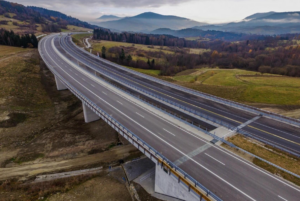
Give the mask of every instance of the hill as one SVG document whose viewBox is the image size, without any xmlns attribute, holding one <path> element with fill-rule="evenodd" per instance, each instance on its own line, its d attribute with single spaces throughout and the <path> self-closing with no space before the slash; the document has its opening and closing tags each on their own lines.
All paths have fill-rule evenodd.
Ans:
<svg viewBox="0 0 300 201">
<path fill-rule="evenodd" d="M 41 8 L 33 7 L 27 7 L 23 5 L 0 0 L 0 28 L 8 30 L 12 30 L 17 33 L 34 33 L 53 32 L 57 32 L 66 30 L 70 30 L 85 31 L 88 29 L 96 28 L 97 26 L 88 24 L 77 19 L 66 15 L 62 13 Z"/>
<path fill-rule="evenodd" d="M 229 41 L 240 40 L 244 39 L 247 35 L 245 34 L 241 34 L 228 32 L 218 31 L 213 30 L 205 31 L 199 29 L 195 29 L 191 28 L 179 30 L 173 30 L 165 28 L 160 28 L 162 29 L 157 29 L 151 32 L 151 34 L 169 35 L 173 35 L 173 36 L 185 38 L 188 37 L 199 37 L 211 39 L 220 39 Z"/>
<path fill-rule="evenodd" d="M 269 12 L 265 13 L 256 13 L 245 18 L 245 20 L 251 20 L 263 17 L 267 17 L 266 16 L 274 14 L 276 12 Z"/>
<path fill-rule="evenodd" d="M 42 16 L 49 20 L 59 21 L 64 20 L 70 25 L 72 25 L 87 28 L 92 29 L 97 27 L 97 26 L 89 24 L 89 23 L 81 21 L 77 19 L 70 16 L 68 16 L 64 14 L 57 11 L 50 10 L 38 7 L 37 7 L 30 6 L 26 8 L 28 8 L 33 10 L 41 14 L 41 16 Z M 54 18 L 59 18 L 57 19 L 52 19 Z"/>
<path fill-rule="evenodd" d="M 204 30 L 214 30 L 234 32 L 240 33 L 255 34 L 273 35 L 274 34 L 298 33 L 300 33 L 300 12 L 281 12 L 283 13 L 275 12 L 269 12 L 265 13 L 257 13 L 247 17 L 240 22 L 235 22 L 222 25 L 209 25 L 193 27 L 194 28 Z"/>
<path fill-rule="evenodd" d="M 114 15 L 103 15 L 97 19 L 104 20 L 110 20 L 114 19 L 118 19 L 122 18 Z"/>
<path fill-rule="evenodd" d="M 198 22 L 185 18 L 174 16 L 170 16 L 162 15 L 150 12 L 146 12 L 136 16 L 123 18 L 118 20 L 111 21 L 99 23 L 100 26 L 103 27 L 115 30 L 124 31 L 145 32 L 149 32 L 156 29 L 160 28 L 179 29 L 190 28 L 190 27 L 203 25 L 206 23 L 202 23 Z"/>
</svg>

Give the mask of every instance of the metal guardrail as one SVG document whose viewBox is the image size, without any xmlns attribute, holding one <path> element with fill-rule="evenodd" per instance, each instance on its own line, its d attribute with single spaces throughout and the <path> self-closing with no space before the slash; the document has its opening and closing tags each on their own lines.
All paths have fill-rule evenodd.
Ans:
<svg viewBox="0 0 300 201">
<path fill-rule="evenodd" d="M 160 110 L 161 111 L 181 121 L 186 124 L 188 124 L 193 127 L 206 134 L 217 140 L 222 142 L 233 148 L 237 149 L 245 153 L 262 161 L 278 169 L 294 176 L 300 179 L 300 176 L 275 164 L 272 163 L 243 149 L 227 141 L 223 138 L 221 138 L 216 135 L 211 133 L 206 130 L 205 130 L 200 127 L 196 126 L 192 123 L 185 121 L 181 118 L 179 118 L 168 112 L 163 110 L 162 109 L 143 100 L 142 100 L 138 97 L 140 100 L 149 105 L 153 107 L 153 106 Z M 206 115 L 202 115 L 205 119 L 205 117 L 214 122 L 220 125 L 228 126 L 231 130 L 233 130 L 237 128 L 221 121 L 215 119 Z M 188 108 L 183 106 L 183 109 L 185 109 L 190 112 L 194 112 L 192 110 Z M 128 94 L 132 96 L 131 94 L 121 89 L 123 92 Z M 276 145 L 271 144 L 273 143 L 265 142 L 275 147 Z M 109 78 L 112 79 L 115 81 L 118 81 L 114 78 Z M 108 75 L 106 76 L 113 77 L 115 76 Z M 107 83 L 109 83 L 107 81 L 103 80 L 101 80 Z M 168 103 L 172 103 L 168 100 L 167 99 Z M 199 112 L 194 111 L 195 112 L 195 114 Z M 288 153 L 293 153 L 289 151 L 288 151 Z M 106 74 L 108 73 L 102 72 Z M 124 82 L 120 82 L 118 83 L 122 83 Z M 159 97 L 163 99 L 165 98 Z M 98 69 L 95 70 L 99 71 Z"/>
<path fill-rule="evenodd" d="M 51 72 L 59 78 L 72 93 L 94 112 L 111 126 L 118 132 L 129 137 L 137 143 L 154 156 L 159 160 L 157 161 L 162 161 L 174 169 L 173 171 L 182 177 L 181 179 L 184 180 L 189 181 L 190 185 L 194 187 L 193 189 L 198 189 L 199 192 L 195 192 L 201 197 L 209 197 L 217 201 L 222 201 L 221 199 L 196 180 L 165 157 L 129 130 L 108 114 L 98 106 L 91 101 L 85 96 L 81 93 L 75 88 L 56 71 L 47 61 L 44 57 L 41 51 L 39 45 L 39 51 L 41 56 Z M 200 192 L 206 193 L 204 194 Z"/>
<path fill-rule="evenodd" d="M 183 110 L 194 115 L 196 115 L 207 120 L 217 124 L 225 127 L 231 130 L 235 130 L 236 128 L 237 127 L 217 119 L 210 116 L 194 110 L 177 103 L 168 99 L 167 99 L 155 94 L 136 86 L 128 82 L 123 80 L 121 81 L 115 76 L 104 71 L 100 69 L 92 67 L 93 66 L 88 66 L 88 67 L 101 74 L 118 83 L 126 86 L 132 89 L 137 90 L 149 96 L 151 96 L 164 102 L 168 104 L 170 104 Z M 241 134 L 252 138 L 258 140 L 271 146 L 279 149 L 293 155 L 297 157 L 300 157 L 300 155 L 294 152 L 274 144 L 268 141 L 258 138 L 243 130 L 239 130 Z"/>
<path fill-rule="evenodd" d="M 167 82 L 154 77 L 149 76 L 118 65 L 114 63 L 96 56 L 96 55 L 92 54 L 88 54 L 98 59 L 102 62 L 113 66 L 117 68 L 139 76 L 147 79 L 167 86 L 184 92 L 188 92 L 189 93 L 200 97 L 227 105 L 247 111 L 251 113 L 258 114 L 277 120 L 300 127 L 300 120 L 295 119 L 293 118 L 285 117 L 285 116 L 266 111 L 261 109 L 246 105 L 233 101 L 222 98 L 212 95 L 201 92 L 191 89 L 172 83 Z M 85 53 L 89 53 L 84 50 L 80 48 L 71 40 L 71 43 L 77 48 Z"/>
</svg>

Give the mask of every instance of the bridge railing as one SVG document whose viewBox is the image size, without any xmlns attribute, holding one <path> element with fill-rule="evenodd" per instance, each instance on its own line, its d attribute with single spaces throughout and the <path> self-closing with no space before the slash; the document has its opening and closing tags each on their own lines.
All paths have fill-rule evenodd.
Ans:
<svg viewBox="0 0 300 201">
<path fill-rule="evenodd" d="M 80 92 L 74 87 L 58 73 L 52 65 L 48 63 L 47 59 L 45 59 L 44 55 L 41 50 L 41 48 L 39 45 L 39 51 L 41 56 L 51 72 L 61 80 L 68 89 L 88 107 L 106 122 L 111 126 L 119 133 L 132 143 L 135 145 L 142 146 L 146 152 L 147 149 L 148 155 L 150 152 L 150 157 L 155 157 L 158 162 L 161 162 L 170 167 L 171 167 L 170 171 L 174 172 L 179 176 L 181 180 L 188 182 L 193 193 L 197 195 L 201 198 L 209 198 L 206 200 L 211 200 L 222 201 L 221 199 L 196 180 L 184 171 L 178 167 L 171 161 L 158 152 L 152 147 L 141 139 L 120 123 L 95 104 L 84 95 Z M 42 41 L 45 39 L 43 37 Z"/>
<path fill-rule="evenodd" d="M 257 108 L 243 104 L 233 101 L 222 98 L 212 95 L 201 92 L 191 89 L 172 83 L 167 82 L 154 77 L 143 74 L 121 66 L 109 61 L 96 56 L 96 55 L 88 53 L 88 52 L 80 48 L 71 40 L 71 42 L 75 47 L 93 57 L 98 59 L 102 62 L 122 70 L 139 76 L 147 79 L 164 85 L 184 92 L 187 92 L 196 96 L 198 96 L 206 99 L 233 107 L 256 114 L 260 114 L 266 117 L 267 117 L 283 122 L 296 126 L 300 127 L 300 120 L 299 120 L 281 115 L 277 114 Z"/>
</svg>

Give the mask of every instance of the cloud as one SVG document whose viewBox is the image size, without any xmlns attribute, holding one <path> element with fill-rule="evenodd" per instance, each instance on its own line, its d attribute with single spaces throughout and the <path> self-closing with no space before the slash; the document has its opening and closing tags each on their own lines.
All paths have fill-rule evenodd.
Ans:
<svg viewBox="0 0 300 201">
<path fill-rule="evenodd" d="M 185 3 L 188 1 L 194 1 L 192 0 L 184 0 L 186 1 L 178 0 L 83 0 L 85 1 L 79 0 L 50 0 L 52 1 L 46 0 L 38 0 L 40 1 L 32 0 L 14 0 L 19 3 L 26 4 L 26 5 L 43 6 L 47 5 L 47 7 L 51 6 L 55 7 L 59 5 L 62 6 L 68 6 L 72 5 L 83 6 L 101 6 L 122 7 L 159 7 L 167 5 L 177 5 L 184 2 Z"/>
</svg>

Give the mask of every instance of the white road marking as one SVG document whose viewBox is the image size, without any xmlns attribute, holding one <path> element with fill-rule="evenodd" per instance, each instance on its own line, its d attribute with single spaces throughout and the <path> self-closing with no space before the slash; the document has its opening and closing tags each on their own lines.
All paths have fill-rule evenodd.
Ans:
<svg viewBox="0 0 300 201">
<path fill-rule="evenodd" d="M 175 147 L 171 144 L 160 137 L 142 125 L 137 122 L 133 119 L 118 109 L 103 99 L 86 87 L 79 82 L 69 74 L 60 67 L 62 71 L 63 71 L 68 75 L 69 75 L 71 79 L 72 79 L 87 90 L 88 91 L 100 99 L 105 103 L 116 110 L 118 112 L 138 125 L 153 135 L 166 144 L 183 155 L 187 156 L 188 157 L 185 153 Z M 189 157 L 191 161 L 192 161 L 219 179 L 244 195 L 254 201 L 256 200 L 254 199 L 236 187 L 224 179 L 207 168 L 193 159 Z M 52 46 L 54 47 L 54 51 L 56 50 L 52 38 Z M 44 45 L 46 53 L 49 55 L 46 49 L 46 41 Z M 50 57 L 55 64 L 56 62 Z M 295 188 L 293 188 L 296 190 L 299 190 Z M 226 152 L 222 150 L 222 151 L 226 153 Z M 245 163 L 245 162 L 241 160 L 241 161 Z M 283 183 L 286 183 L 284 182 L 280 181 Z M 235 158 L 237 157 L 232 156 Z M 231 155 L 228 153 L 227 153 L 227 154 Z M 246 164 L 250 165 L 247 163 L 246 163 Z"/>
<path fill-rule="evenodd" d="M 223 165 L 225 165 L 225 164 L 213 157 L 206 153 L 204 154 L 216 161 Z"/>
<path fill-rule="evenodd" d="M 145 117 L 143 116 L 137 112 L 136 113 L 136 114 L 142 117 L 143 118 Z"/>
<path fill-rule="evenodd" d="M 170 134 L 174 136 L 176 136 L 174 134 L 165 129 L 162 130 L 164 130 Z"/>
<path fill-rule="evenodd" d="M 122 105 L 124 104 L 119 101 L 116 101 L 120 104 Z"/>
<path fill-rule="evenodd" d="M 96 87 L 92 84 L 91 85 L 92 87 Z"/>
<path fill-rule="evenodd" d="M 288 200 L 278 195 L 278 197 L 282 199 L 283 200 L 288 201 Z"/>
<path fill-rule="evenodd" d="M 102 91 L 103 94 L 107 95 L 108 94 Z"/>
</svg>

